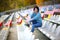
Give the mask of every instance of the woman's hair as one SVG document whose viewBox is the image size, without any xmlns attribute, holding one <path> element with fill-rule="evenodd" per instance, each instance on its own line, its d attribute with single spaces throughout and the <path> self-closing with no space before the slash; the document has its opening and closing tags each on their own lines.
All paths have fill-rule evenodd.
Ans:
<svg viewBox="0 0 60 40">
<path fill-rule="evenodd" d="M 39 7 L 38 6 L 34 6 L 33 11 L 34 11 L 36 7 L 37 11 L 38 13 L 39 11 Z"/>
</svg>

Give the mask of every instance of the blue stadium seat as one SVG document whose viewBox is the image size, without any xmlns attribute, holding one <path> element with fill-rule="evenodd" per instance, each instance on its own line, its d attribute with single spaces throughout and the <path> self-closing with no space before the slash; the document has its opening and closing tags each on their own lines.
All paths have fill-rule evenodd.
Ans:
<svg viewBox="0 0 60 40">
<path fill-rule="evenodd" d="M 46 7 L 42 7 L 40 11 L 42 12 L 40 13 L 43 13 L 48 10 L 47 9 Z"/>
<path fill-rule="evenodd" d="M 53 6 L 48 6 L 48 11 L 52 11 L 53 10 Z"/>
</svg>

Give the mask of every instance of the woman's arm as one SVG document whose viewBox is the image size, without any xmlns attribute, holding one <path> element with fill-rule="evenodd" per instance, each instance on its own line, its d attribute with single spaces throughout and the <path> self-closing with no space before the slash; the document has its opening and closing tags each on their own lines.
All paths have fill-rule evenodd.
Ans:
<svg viewBox="0 0 60 40">
<path fill-rule="evenodd" d="M 38 13 L 35 17 L 34 17 L 29 21 L 37 20 L 42 16 Z"/>
<path fill-rule="evenodd" d="M 34 15 L 34 12 L 31 16 L 32 19 Z"/>
</svg>

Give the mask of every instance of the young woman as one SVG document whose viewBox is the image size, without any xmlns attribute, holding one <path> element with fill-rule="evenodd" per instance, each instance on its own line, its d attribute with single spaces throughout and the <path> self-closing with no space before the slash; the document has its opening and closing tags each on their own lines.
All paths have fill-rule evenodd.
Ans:
<svg viewBox="0 0 60 40">
<path fill-rule="evenodd" d="M 31 16 L 31 20 L 30 18 L 29 22 L 32 22 L 32 27 L 31 32 L 34 32 L 34 29 L 42 26 L 42 20 L 41 16 L 39 12 L 39 8 L 40 7 L 36 6 L 33 8 L 33 14 Z"/>
</svg>

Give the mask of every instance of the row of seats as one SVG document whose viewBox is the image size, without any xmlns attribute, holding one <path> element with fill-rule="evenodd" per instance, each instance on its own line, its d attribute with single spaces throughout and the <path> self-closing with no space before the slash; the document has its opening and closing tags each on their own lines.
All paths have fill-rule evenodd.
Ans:
<svg viewBox="0 0 60 40">
<path fill-rule="evenodd" d="M 55 12 L 56 9 L 60 9 L 60 4 L 56 4 L 54 5 L 42 6 L 39 7 L 40 11 L 41 13 L 41 11 L 44 12 L 49 11 L 53 11 L 54 10 Z M 29 8 L 31 9 L 22 10 L 24 11 L 20 10 L 22 11 L 20 12 L 27 13 L 31 14 L 33 10 L 33 8 Z M 30 11 L 31 11 L 31 12 L 30 13 Z"/>
<path fill-rule="evenodd" d="M 41 28 L 38 28 L 39 30 L 49 38 L 52 40 L 60 40 L 60 15 L 53 15 L 53 17 L 52 15 L 50 19 L 46 19 L 46 18 L 42 21 L 42 25 L 43 24 Z M 55 6 L 46 7 L 43 9 L 46 15 L 47 14 L 54 14 L 54 12 L 60 12 L 60 5 L 53 5 Z M 47 7 L 48 9 L 49 10 L 46 9 Z M 51 9 L 50 10 L 50 8 L 51 8 Z"/>
<path fill-rule="evenodd" d="M 4 21 L 8 19 L 10 15 L 4 15 L 0 17 L 0 27 L 2 27 Z"/>
<path fill-rule="evenodd" d="M 40 12 L 52 11 L 56 11 L 54 10 L 58 11 L 55 9 L 60 9 L 60 4 L 56 4 L 58 5 L 54 5 L 44 6 L 38 8 L 40 8 Z"/>
<path fill-rule="evenodd" d="M 8 18 L 7 22 L 6 23 L 8 22 L 8 24 L 9 26 L 5 26 L 5 23 L 4 25 L 4 26 L 0 32 L 0 40 L 7 40 L 8 35 L 9 33 L 10 24 L 12 20 L 14 14 L 13 14 Z M 10 20 L 11 21 L 9 21 L 9 20 Z"/>
<path fill-rule="evenodd" d="M 60 40 L 60 25 L 57 25 L 59 24 L 55 22 L 58 22 L 54 20 L 56 19 L 57 21 L 58 19 L 57 20 L 55 16 L 55 19 L 53 16 L 52 18 L 48 20 L 44 19 L 42 22 L 43 24 L 41 28 L 38 28 L 40 31 L 52 40 Z M 52 22 L 52 20 L 53 20 L 53 21 Z"/>
<path fill-rule="evenodd" d="M 60 15 L 54 15 L 52 16 L 51 16 L 50 20 L 54 20 L 59 22 L 60 20 Z"/>
<path fill-rule="evenodd" d="M 60 12 L 60 4 L 56 4 L 58 5 L 52 5 L 39 7 L 40 9 L 41 17 L 44 18 L 44 14 L 52 14 L 52 15 L 56 12 Z M 29 8 L 31 9 L 22 10 L 17 12 L 17 13 L 21 13 L 21 15 L 25 16 L 27 13 L 30 17 L 33 12 L 33 8 Z"/>
<path fill-rule="evenodd" d="M 7 27 L 12 25 L 12 19 L 14 15 L 14 13 L 13 13 L 6 23 L 3 25 L 7 26 Z"/>
<path fill-rule="evenodd" d="M 51 19 L 44 18 L 44 20 L 45 20 L 58 24 L 60 24 L 60 15 L 54 15 L 49 18 Z"/>
</svg>

